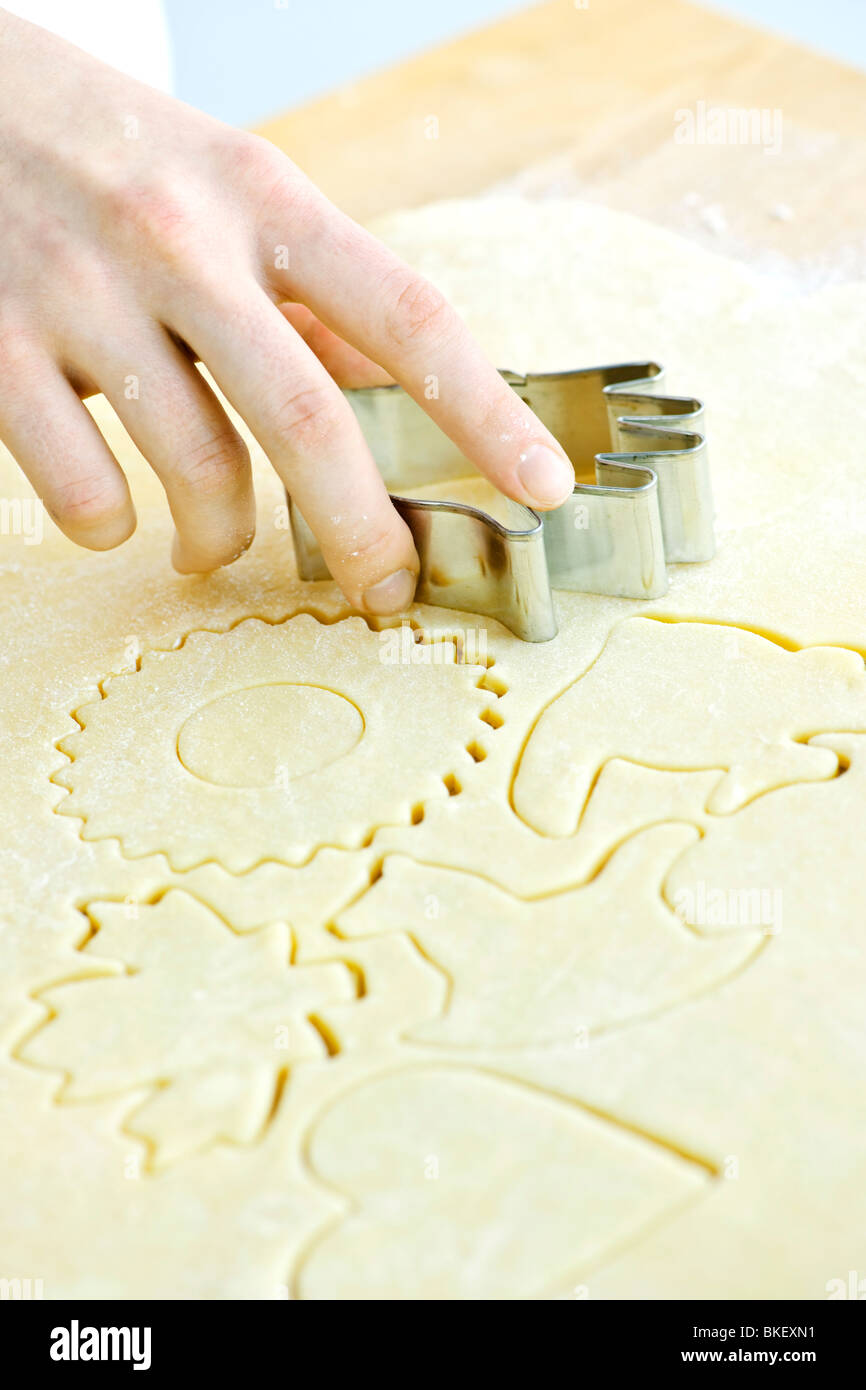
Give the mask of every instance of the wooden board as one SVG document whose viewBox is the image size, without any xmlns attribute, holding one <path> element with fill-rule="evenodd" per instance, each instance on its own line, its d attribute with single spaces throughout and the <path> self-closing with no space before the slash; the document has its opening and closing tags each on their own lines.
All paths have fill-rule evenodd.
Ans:
<svg viewBox="0 0 866 1390">
<path fill-rule="evenodd" d="M 533 197 L 572 192 L 659 221 L 716 248 L 815 281 L 866 274 L 866 144 L 863 140 L 866 75 L 779 38 L 679 0 L 591 0 L 587 9 L 571 0 L 552 0 L 290 111 L 265 124 L 259 131 L 286 150 L 335 201 L 362 221 L 398 206 L 412 206 L 443 197 L 474 195 L 495 186 L 516 187 Z M 781 120 L 781 149 L 774 153 L 761 144 L 685 144 L 676 142 L 677 112 L 699 105 L 769 112 L 768 121 Z"/>
</svg>

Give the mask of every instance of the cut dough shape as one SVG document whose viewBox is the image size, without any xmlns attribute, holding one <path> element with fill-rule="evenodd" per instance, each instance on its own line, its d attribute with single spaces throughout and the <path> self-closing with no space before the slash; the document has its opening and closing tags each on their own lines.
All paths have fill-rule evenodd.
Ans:
<svg viewBox="0 0 866 1390">
<path fill-rule="evenodd" d="M 367 1082 L 334 1104 L 315 1126 L 308 1142 L 309 1161 L 316 1175 L 352 1199 L 355 1210 L 329 1234 L 314 1242 L 298 1273 L 297 1293 L 303 1299 L 496 1299 L 568 1293 L 585 1267 L 662 1216 L 695 1199 L 709 1185 L 708 1171 L 656 1145 L 627 1134 L 576 1107 L 496 1076 L 463 1069 L 410 1069 Z"/>
<path fill-rule="evenodd" d="M 359 617 L 327 626 L 304 614 L 277 626 L 250 619 L 228 633 L 195 632 L 176 651 L 144 653 L 140 670 L 108 680 L 104 699 L 77 712 L 82 728 L 59 745 L 73 762 L 53 779 L 72 791 L 58 812 L 84 818 L 83 839 L 118 837 L 131 858 L 162 851 L 176 870 L 189 869 L 212 859 L 238 874 L 267 859 L 302 865 L 323 845 L 361 846 L 381 823 L 410 820 L 414 806 L 432 797 L 449 795 L 444 778 L 473 763 L 467 748 L 494 696 L 477 688 L 486 668 L 455 663 L 453 644 L 442 645 L 436 663 L 421 665 L 385 662 L 381 640 Z M 294 708 L 315 717 L 302 730 L 286 732 L 286 682 L 295 688 Z M 286 765 L 270 761 L 269 743 L 288 757 Z M 221 723 L 227 773 L 223 774 L 217 730 Z M 266 719 L 255 731 L 248 726 L 251 718 Z M 253 685 L 269 688 L 265 695 L 252 693 Z M 278 775 L 261 780 L 271 766 Z"/>
<path fill-rule="evenodd" d="M 864 1078 L 866 1071 L 863 876 L 857 835 L 866 805 L 866 735 L 820 735 L 820 742 L 851 764 L 842 776 L 825 783 L 787 785 L 721 821 L 674 864 L 666 887 L 671 898 L 706 887 L 774 896 L 778 931 L 753 966 L 729 987 L 705 994 L 688 1008 L 651 1020 L 636 1033 L 610 1033 L 575 1061 L 540 1053 L 519 1072 L 535 1085 L 577 1092 L 579 1098 L 641 1128 L 649 1125 L 672 1141 L 717 1157 L 726 1174 L 701 1203 L 622 1251 L 590 1278 L 590 1298 L 639 1298 L 690 1299 L 698 1286 L 706 1299 L 757 1299 L 782 1291 L 792 1299 L 825 1300 L 829 1281 L 866 1266 Z"/>
<path fill-rule="evenodd" d="M 0 1059 L 0 1170 L 3 1174 L 0 1231 L 4 1276 L 41 1278 L 44 1299 L 114 1300 L 121 1289 L 126 1298 L 156 1300 L 236 1299 L 284 1299 L 287 1272 L 311 1237 L 338 1215 L 342 1204 L 293 1163 L 291 1151 L 274 1125 L 262 1143 L 241 1149 L 224 1144 L 192 1156 L 152 1178 L 147 1171 L 145 1146 L 121 1129 L 130 1097 L 69 1106 L 51 1103 L 55 1079 L 4 1058 Z"/>
<path fill-rule="evenodd" d="M 852 833 L 859 829 L 861 804 L 866 807 L 866 734 L 830 733 L 813 736 L 809 746 L 833 752 L 845 768 L 844 775 L 827 786 L 815 787 L 809 797 L 805 787 L 788 786 L 716 824 L 712 832 L 673 865 L 665 889 L 669 902 L 712 904 L 712 893 L 729 893 L 731 907 L 754 912 L 763 897 L 777 908 L 773 930 L 790 954 L 797 950 L 803 970 L 811 963 L 826 969 L 846 958 L 866 985 L 866 954 L 858 949 L 866 938 L 863 912 L 854 917 L 847 910 L 847 894 L 855 878 Z M 821 910 L 809 931 L 802 903 L 810 901 L 810 886 L 817 875 L 823 886 Z M 704 931 L 723 932 L 726 927 L 709 919 Z M 788 937 L 788 918 L 794 922 L 794 937 Z"/>
<path fill-rule="evenodd" d="M 866 672 L 861 655 L 833 648 L 811 648 L 792 653 L 754 633 L 740 631 L 734 636 L 724 627 L 698 623 L 666 623 L 635 617 L 618 624 L 594 666 L 544 711 L 520 761 L 513 793 L 516 812 L 538 832 L 559 837 L 574 833 L 599 768 L 615 755 L 653 766 L 673 768 L 727 768 L 727 774 L 711 793 L 708 808 L 713 814 L 729 814 L 766 790 L 799 780 L 819 780 L 833 777 L 839 763 L 832 751 L 805 743 L 806 737 L 821 730 L 866 728 Z"/>
<path fill-rule="evenodd" d="M 724 981 L 751 960 L 762 940 L 760 931 L 709 940 L 688 930 L 661 896 L 661 887 L 674 859 L 697 838 L 691 827 L 663 824 L 626 841 L 595 881 L 582 888 L 525 903 L 473 877 L 396 858 L 387 859 L 382 879 L 337 921 L 340 931 L 350 938 L 392 930 L 405 931 L 452 980 L 446 1015 L 413 1029 L 411 1037 L 437 1044 L 498 1048 L 544 1046 L 556 1042 L 584 1043 L 593 1033 L 670 1007 Z"/>
<path fill-rule="evenodd" d="M 172 891 L 154 906 L 133 909 L 121 904 L 93 904 L 89 911 L 98 930 L 85 948 L 86 955 L 122 963 L 128 973 L 61 985 L 40 994 L 52 1015 L 18 1051 L 23 1061 L 69 1074 L 62 1093 L 65 1100 L 90 1100 L 143 1087 L 155 1088 L 128 1126 L 151 1143 L 161 1164 L 221 1138 L 249 1144 L 266 1122 L 280 1074 L 301 1059 L 326 1055 L 325 1043 L 309 1017 L 326 1003 L 356 998 L 356 979 L 343 963 L 290 966 L 292 942 L 288 926 L 277 923 L 239 938 L 206 907 L 182 892 Z"/>
<path fill-rule="evenodd" d="M 364 734 L 364 720 L 357 708 L 341 694 L 321 687 L 284 683 L 273 685 L 261 685 L 223 695 L 195 712 L 182 726 L 178 736 L 178 757 L 189 772 L 214 785 L 232 787 L 272 787 L 321 771 L 352 751 Z"/>
<path fill-rule="evenodd" d="M 297 959 L 310 959 L 329 952 L 335 939 L 325 929 L 340 910 L 368 887 L 374 860 L 372 849 L 355 852 L 325 848 L 303 867 L 293 867 L 271 861 L 265 862 L 240 877 L 211 862 L 177 876 L 177 883 L 226 919 L 237 933 L 251 931 L 277 920 L 286 920 L 297 944 Z M 154 871 L 155 882 L 147 881 L 141 898 L 146 902 L 165 890 L 165 872 Z"/>
<path fill-rule="evenodd" d="M 721 770 L 692 772 L 655 769 L 616 758 L 604 764 L 575 834 L 566 841 L 538 834 L 515 814 L 508 802 L 506 782 L 484 797 L 463 796 L 429 806 L 422 831 L 413 845 L 401 829 L 386 829 L 375 838 L 375 849 L 389 853 L 410 853 L 417 848 L 418 857 L 438 867 L 462 870 L 495 883 L 518 898 L 535 898 L 573 887 L 595 875 L 617 845 L 640 830 L 665 821 L 684 821 L 704 828 L 713 821 L 705 809 L 712 790 L 726 774 Z"/>
</svg>

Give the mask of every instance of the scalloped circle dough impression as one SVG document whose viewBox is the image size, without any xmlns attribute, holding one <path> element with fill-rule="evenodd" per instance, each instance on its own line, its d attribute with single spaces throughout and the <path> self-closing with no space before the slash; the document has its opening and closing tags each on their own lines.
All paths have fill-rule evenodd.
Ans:
<svg viewBox="0 0 866 1390">
<path fill-rule="evenodd" d="M 359 848 L 380 825 L 409 822 L 419 801 L 449 794 L 444 779 L 471 760 L 466 748 L 492 696 L 477 686 L 486 668 L 455 663 L 454 645 L 444 644 L 435 662 L 419 664 L 387 661 L 388 649 L 359 617 L 325 625 L 303 614 L 277 625 L 250 618 L 229 632 L 194 631 L 179 649 L 145 653 L 139 670 L 106 681 L 104 698 L 77 711 L 82 728 L 59 745 L 72 761 L 55 779 L 71 791 L 59 812 L 83 818 L 83 839 L 117 838 L 130 858 L 163 852 L 176 871 L 215 861 L 240 874 L 267 859 L 302 865 L 323 845 Z"/>
</svg>

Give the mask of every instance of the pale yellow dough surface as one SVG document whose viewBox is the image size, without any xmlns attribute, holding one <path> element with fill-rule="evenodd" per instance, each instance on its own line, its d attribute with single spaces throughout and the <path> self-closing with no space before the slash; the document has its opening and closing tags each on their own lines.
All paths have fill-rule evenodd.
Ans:
<svg viewBox="0 0 866 1390">
<path fill-rule="evenodd" d="M 835 287 L 809 299 L 630 218 L 576 203 L 493 200 L 433 207 L 387 220 L 382 235 L 450 293 L 500 367 L 541 370 L 647 357 L 666 363 L 671 389 L 707 398 L 720 553 L 709 565 L 674 567 L 669 595 L 649 603 L 559 593 L 560 636 L 536 646 L 464 614 L 413 608 L 413 642 L 395 647 L 348 612 L 334 586 L 296 581 L 279 487 L 255 446 L 260 536 L 240 563 L 207 579 L 181 580 L 169 568 L 170 521 L 158 485 L 101 400 L 92 406 L 129 474 L 141 520 L 132 543 L 106 556 L 81 553 L 49 528 L 35 545 L 13 501 L 29 493 L 0 450 L 3 795 L 0 812 L 0 1278 L 42 1279 L 45 1296 L 187 1298 L 825 1298 L 829 1282 L 866 1269 L 866 931 L 859 836 L 866 812 L 866 484 L 859 441 L 866 402 L 866 286 Z"/>
</svg>

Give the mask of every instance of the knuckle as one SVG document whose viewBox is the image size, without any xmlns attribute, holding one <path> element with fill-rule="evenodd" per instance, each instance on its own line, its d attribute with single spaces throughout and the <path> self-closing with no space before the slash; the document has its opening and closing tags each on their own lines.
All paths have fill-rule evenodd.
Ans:
<svg viewBox="0 0 866 1390">
<path fill-rule="evenodd" d="M 444 296 L 428 281 L 408 271 L 396 272 L 396 283 L 391 286 L 390 307 L 386 312 L 386 329 L 398 348 L 411 347 L 420 341 L 441 340 L 453 329 L 454 313 Z"/>
<path fill-rule="evenodd" d="M 301 452 L 311 451 L 340 432 L 342 425 L 341 400 L 335 390 L 326 386 L 315 385 L 303 388 L 277 401 L 272 411 L 273 425 L 278 435 L 287 439 L 294 448 Z"/>
<path fill-rule="evenodd" d="M 106 199 L 109 215 L 113 221 L 138 249 L 144 247 L 148 255 L 170 266 L 186 266 L 194 262 L 200 239 L 199 221 L 191 194 L 172 179 L 123 183 L 107 192 Z"/>
<path fill-rule="evenodd" d="M 523 417 L 524 411 L 531 424 L 532 418 L 529 408 L 501 379 L 494 378 L 492 391 L 479 392 L 480 399 L 477 399 L 477 422 L 475 429 L 480 437 L 495 439 L 500 438 L 504 429 L 511 429 L 511 421 L 519 422 L 525 429 Z"/>
<path fill-rule="evenodd" d="M 297 247 L 305 242 L 314 243 L 324 233 L 322 197 L 303 176 L 291 169 L 282 171 L 273 179 L 262 197 L 259 221 L 262 237 L 267 239 L 268 251 L 272 243 L 285 242 Z"/>
<path fill-rule="evenodd" d="M 238 179 L 256 198 L 260 213 L 266 224 L 275 227 L 290 227 L 295 234 L 315 227 L 319 220 L 323 203 L 322 195 L 298 167 L 284 153 L 262 137 L 236 132 L 231 143 L 230 158 L 230 176 Z"/>
<path fill-rule="evenodd" d="M 344 526 L 336 533 L 322 540 L 322 547 L 329 567 L 336 578 L 354 588 L 358 586 L 365 588 L 392 573 L 395 569 L 406 566 L 411 552 L 411 539 L 404 531 L 404 524 L 395 510 L 387 506 L 383 512 L 376 513 L 350 526 Z"/>
<path fill-rule="evenodd" d="M 352 549 L 342 552 L 343 568 L 368 570 L 373 562 L 393 551 L 395 543 L 394 527 L 386 524 L 381 524 L 372 527 L 369 532 L 360 536 L 354 536 L 352 540 Z"/>
<path fill-rule="evenodd" d="M 127 511 L 126 496 L 118 488 L 113 478 L 108 473 L 90 473 L 61 482 L 55 487 L 50 503 L 50 511 L 55 520 L 69 527 L 95 528 L 115 524 Z"/>
<path fill-rule="evenodd" d="M 316 234 L 320 227 L 326 200 L 298 166 L 282 151 L 265 138 L 247 132 L 228 130 L 218 136 L 217 163 L 223 172 L 227 185 L 241 193 L 247 205 L 254 209 L 256 222 L 263 238 L 282 240 Z"/>
<path fill-rule="evenodd" d="M 239 435 L 232 430 L 222 430 L 208 435 L 187 447 L 183 454 L 183 460 L 175 478 L 176 483 L 200 495 L 208 496 L 238 489 L 246 483 L 250 455 Z"/>
<path fill-rule="evenodd" d="M 323 232 L 323 203 L 321 195 L 298 171 L 289 168 L 277 182 L 269 197 L 270 206 L 278 205 L 283 219 L 295 240 L 312 239 Z"/>
<path fill-rule="evenodd" d="M 278 148 L 265 138 L 248 132 L 228 128 L 220 133 L 218 140 L 218 154 L 228 171 L 238 177 L 249 180 L 257 184 L 271 182 L 294 168 L 291 162 Z"/>
</svg>

